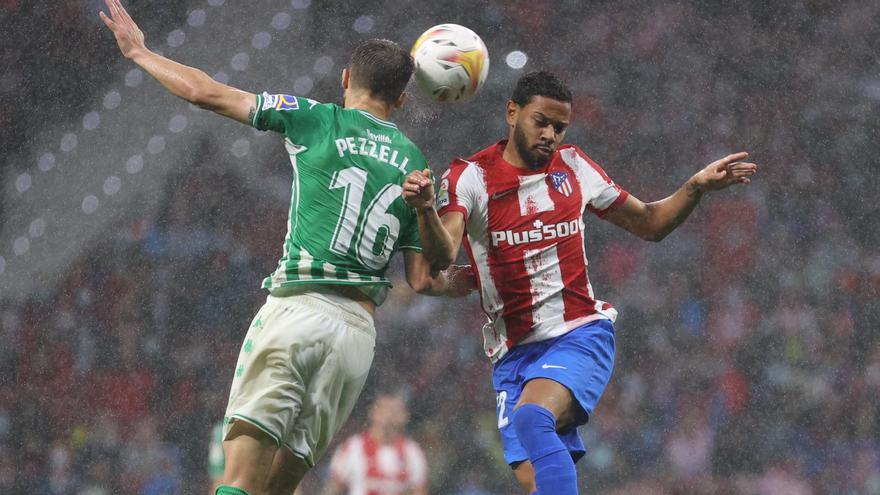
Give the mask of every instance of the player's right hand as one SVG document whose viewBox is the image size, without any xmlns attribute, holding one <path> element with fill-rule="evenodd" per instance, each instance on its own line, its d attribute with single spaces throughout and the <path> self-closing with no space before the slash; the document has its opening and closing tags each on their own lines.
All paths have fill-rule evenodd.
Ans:
<svg viewBox="0 0 880 495">
<path fill-rule="evenodd" d="M 434 190 L 431 170 L 428 167 L 423 170 L 411 172 L 406 178 L 403 185 L 402 197 L 406 203 L 417 210 L 423 210 L 433 208 L 434 204 Z"/>
<path fill-rule="evenodd" d="M 477 289 L 476 277 L 471 265 L 450 265 L 445 271 L 448 284 L 448 290 L 445 295 L 449 297 L 462 297 Z"/>
<path fill-rule="evenodd" d="M 113 33 L 120 49 L 123 55 L 127 58 L 132 58 L 140 51 L 146 51 L 144 36 L 142 32 L 121 4 L 119 0 L 105 0 L 110 16 L 106 15 L 103 11 L 99 12 L 99 17 L 104 23 Z"/>
</svg>

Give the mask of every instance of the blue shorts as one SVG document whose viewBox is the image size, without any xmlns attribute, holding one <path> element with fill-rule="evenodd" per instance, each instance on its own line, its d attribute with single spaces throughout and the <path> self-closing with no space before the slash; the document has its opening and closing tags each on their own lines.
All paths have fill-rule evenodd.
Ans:
<svg viewBox="0 0 880 495">
<path fill-rule="evenodd" d="M 610 379 L 614 363 L 615 339 L 613 324 L 608 320 L 595 320 L 553 339 L 515 346 L 495 365 L 493 373 L 493 385 L 497 395 L 497 408 L 498 422 L 506 463 L 513 465 L 528 459 L 528 455 L 519 440 L 509 418 L 527 381 L 537 378 L 552 379 L 566 387 L 582 410 L 578 418 L 576 427 L 586 423 Z M 576 462 L 585 454 L 585 448 L 575 426 L 558 434 Z"/>
</svg>

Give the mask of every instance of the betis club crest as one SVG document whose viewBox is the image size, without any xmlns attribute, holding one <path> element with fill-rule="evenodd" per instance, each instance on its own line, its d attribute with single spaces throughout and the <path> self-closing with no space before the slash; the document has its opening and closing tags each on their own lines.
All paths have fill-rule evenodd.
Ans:
<svg viewBox="0 0 880 495">
<path fill-rule="evenodd" d="M 566 197 L 569 197 L 573 191 L 572 186 L 567 173 L 565 172 L 553 172 L 549 174 L 553 188 Z"/>
</svg>

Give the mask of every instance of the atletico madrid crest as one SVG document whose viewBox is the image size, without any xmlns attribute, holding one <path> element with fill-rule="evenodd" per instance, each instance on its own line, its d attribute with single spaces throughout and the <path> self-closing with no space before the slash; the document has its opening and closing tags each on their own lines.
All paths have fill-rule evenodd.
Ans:
<svg viewBox="0 0 880 495">
<path fill-rule="evenodd" d="M 565 172 L 553 172 L 549 174 L 551 180 L 553 188 L 566 197 L 569 197 L 573 191 L 572 186 L 567 173 Z"/>
</svg>

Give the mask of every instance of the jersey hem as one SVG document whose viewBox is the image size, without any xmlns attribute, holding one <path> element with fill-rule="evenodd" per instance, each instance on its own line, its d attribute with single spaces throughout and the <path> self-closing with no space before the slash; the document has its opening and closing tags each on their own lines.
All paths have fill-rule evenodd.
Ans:
<svg viewBox="0 0 880 495">
<path fill-rule="evenodd" d="M 621 190 L 618 196 L 609 206 L 602 210 L 595 210 L 595 214 L 600 218 L 604 218 L 608 214 L 612 212 L 622 205 L 628 197 L 629 193 L 625 190 Z"/>
<path fill-rule="evenodd" d="M 278 285 L 271 285 L 262 284 L 260 288 L 269 289 L 274 289 L 288 287 L 298 285 L 311 285 L 315 284 L 332 285 L 381 285 L 392 286 L 391 281 L 375 281 L 353 280 L 320 279 L 319 279 L 314 279 L 310 280 L 298 280 L 286 281 Z"/>
</svg>

